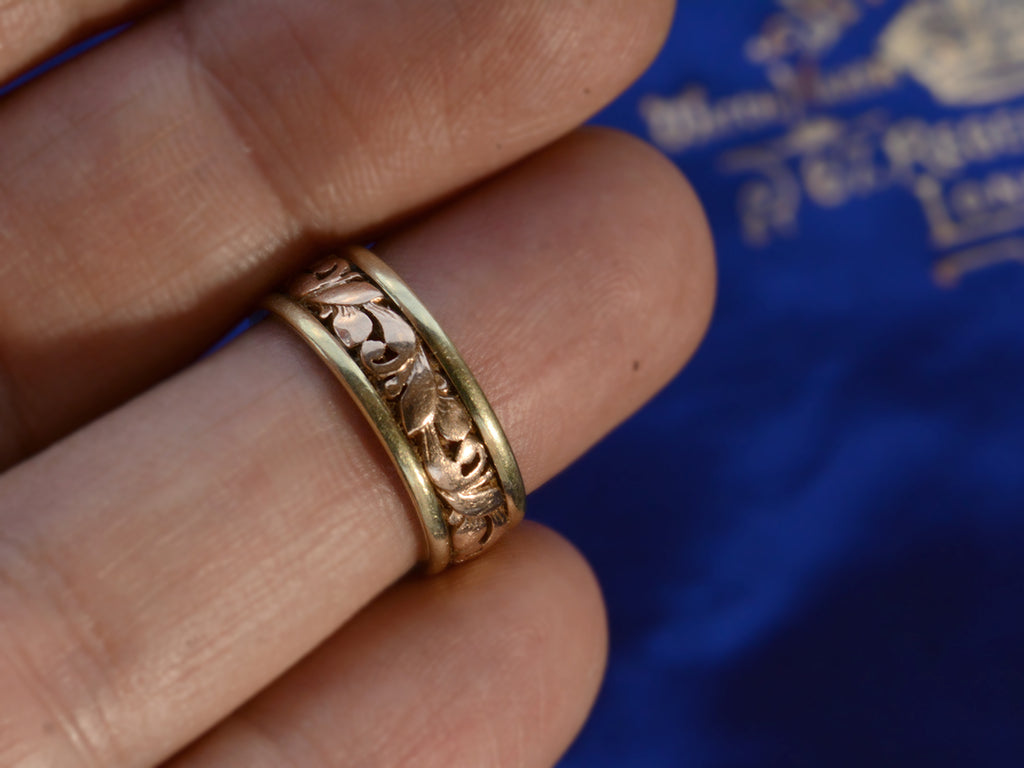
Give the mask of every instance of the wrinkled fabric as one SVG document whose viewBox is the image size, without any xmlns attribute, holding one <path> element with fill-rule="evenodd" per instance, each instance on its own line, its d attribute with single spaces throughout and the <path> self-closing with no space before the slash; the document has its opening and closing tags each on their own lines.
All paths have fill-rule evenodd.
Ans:
<svg viewBox="0 0 1024 768">
<path fill-rule="evenodd" d="M 584 734 L 560 764 L 565 768 L 609 766 L 829 766 L 1024 766 L 1024 13 L 1018 0 L 683 0 L 665 51 L 647 74 L 597 120 L 651 139 L 676 159 L 705 201 L 718 248 L 721 290 L 710 334 L 693 362 L 658 398 L 567 472 L 531 497 L 530 514 L 567 534 L 593 562 L 608 599 L 612 643 L 608 678 Z"/>
</svg>

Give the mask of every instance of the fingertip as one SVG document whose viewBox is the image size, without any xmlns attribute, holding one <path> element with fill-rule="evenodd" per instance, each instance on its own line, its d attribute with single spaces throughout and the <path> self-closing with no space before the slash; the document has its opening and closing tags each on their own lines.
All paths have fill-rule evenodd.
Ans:
<svg viewBox="0 0 1024 768">
<path fill-rule="evenodd" d="M 573 30 L 573 41 L 579 46 L 578 57 L 587 61 L 590 69 L 603 76 L 609 72 L 609 62 L 614 62 L 613 74 L 618 89 L 624 88 L 646 70 L 663 46 L 670 30 L 675 8 L 675 0 L 596 0 L 588 3 L 565 3 L 558 10 L 564 17 L 557 30 Z M 537 6 L 546 11 L 549 21 L 554 5 L 543 0 L 538 0 Z M 584 95 L 591 95 L 585 84 L 582 89 Z"/>
<path fill-rule="evenodd" d="M 585 721 L 599 690 L 607 666 L 609 635 L 607 615 L 603 594 L 595 572 L 577 548 L 561 535 L 542 525 L 528 521 L 521 526 L 512 545 L 532 549 L 536 557 L 544 561 L 546 568 L 537 570 L 543 577 L 535 578 L 534 593 L 538 610 L 536 619 L 553 627 L 547 658 L 551 683 L 545 687 L 545 693 L 558 699 L 570 692 L 565 702 L 547 702 L 549 709 L 561 708 L 565 717 L 562 731 L 567 737 L 561 748 L 567 748 Z"/>
<path fill-rule="evenodd" d="M 645 296 L 637 302 L 651 309 L 643 314 L 648 321 L 645 331 L 651 341 L 650 348 L 659 350 L 665 383 L 675 376 L 692 357 L 705 336 L 712 318 L 717 294 L 717 270 L 713 237 L 704 207 L 689 180 L 670 159 L 650 144 L 628 134 L 602 129 L 623 146 L 626 170 L 624 182 L 629 188 L 622 193 L 632 201 L 637 231 L 634 239 L 638 246 L 630 263 Z"/>
<path fill-rule="evenodd" d="M 526 520 L 492 554 L 491 573 L 483 573 L 482 578 L 516 585 L 515 599 L 521 600 L 520 620 L 531 628 L 526 632 L 544 639 L 546 661 L 551 665 L 548 673 L 554 678 L 562 678 L 562 684 L 547 690 L 565 689 L 588 692 L 587 700 L 592 701 L 603 676 L 608 650 L 608 626 L 603 594 L 596 575 L 585 558 L 573 544 L 560 534 L 541 524 Z M 476 579 L 472 566 L 451 572 L 455 579 Z"/>
<path fill-rule="evenodd" d="M 565 282 L 575 281 L 581 304 L 580 315 L 590 325 L 592 338 L 601 338 L 605 363 L 600 377 L 592 376 L 576 384 L 595 399 L 615 403 L 616 409 L 604 411 L 623 419 L 679 374 L 698 349 L 712 320 L 717 290 L 717 272 L 713 236 L 699 197 L 682 171 L 655 147 L 629 134 L 609 128 L 589 127 L 575 133 L 540 157 L 561 164 L 556 173 L 562 180 L 563 201 L 567 196 L 563 187 L 576 186 L 577 206 L 550 201 L 562 220 L 562 228 L 585 231 L 576 240 L 588 243 L 588 250 L 565 260 L 566 265 L 557 275 Z"/>
<path fill-rule="evenodd" d="M 648 375 L 658 388 L 674 376 L 691 357 L 707 332 L 715 303 L 717 276 L 712 233 L 701 201 L 686 176 L 667 156 L 645 141 L 623 131 L 602 127 L 585 127 L 539 156 L 538 166 L 549 160 L 562 166 L 557 172 L 564 181 L 575 174 L 578 197 L 586 203 L 574 208 L 564 204 L 558 208 L 559 216 L 579 216 L 576 227 L 590 230 L 594 246 L 599 237 L 604 247 L 591 249 L 590 266 L 603 265 L 607 280 L 592 282 L 594 302 L 606 308 L 643 318 L 644 323 L 630 324 L 637 334 L 632 347 L 659 351 L 660 359 L 631 361 L 652 364 L 658 373 Z M 602 291 L 598 282 L 607 284 Z"/>
<path fill-rule="evenodd" d="M 608 626 L 602 593 L 594 572 L 578 550 L 558 533 L 528 520 L 483 559 L 446 572 L 435 586 L 452 600 L 462 600 L 471 593 L 491 607 L 483 610 L 475 600 L 464 604 L 467 610 L 476 611 L 481 645 L 490 645 L 488 676 L 477 679 L 490 709 L 506 712 L 502 727 L 517 729 L 519 733 L 499 732 L 493 734 L 495 749 L 504 756 L 500 764 L 531 765 L 550 764 L 566 750 L 582 727 L 592 707 L 604 675 L 608 648 Z"/>
</svg>

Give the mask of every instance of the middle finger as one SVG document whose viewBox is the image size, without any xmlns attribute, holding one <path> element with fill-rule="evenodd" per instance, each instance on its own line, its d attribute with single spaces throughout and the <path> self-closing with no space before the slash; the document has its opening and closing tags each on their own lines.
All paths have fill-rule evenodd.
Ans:
<svg viewBox="0 0 1024 768">
<path fill-rule="evenodd" d="M 249 304 L 290 268 L 315 236 L 345 239 L 409 212 L 522 157 L 585 119 L 642 68 L 660 41 L 671 5 L 667 0 L 604 0 L 581 3 L 537 1 L 378 2 L 303 0 L 206 0 L 178 3 L 93 53 L 0 102 L 0 362 L 0 469 L 31 453 L 177 368 L 207 347 Z"/>
</svg>

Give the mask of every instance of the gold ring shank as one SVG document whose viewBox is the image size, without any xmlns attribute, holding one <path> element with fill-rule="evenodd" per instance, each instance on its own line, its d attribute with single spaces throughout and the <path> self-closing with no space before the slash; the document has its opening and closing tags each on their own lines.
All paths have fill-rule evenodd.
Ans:
<svg viewBox="0 0 1024 768">
<path fill-rule="evenodd" d="M 374 254 L 365 248 L 352 247 L 348 253 L 352 262 L 369 275 L 403 312 L 426 342 L 447 374 L 481 433 L 501 480 L 505 492 L 512 525 L 516 525 L 523 519 L 525 508 L 525 488 L 519 468 L 503 430 L 483 391 L 455 347 L 433 317 L 395 272 Z"/>
<path fill-rule="evenodd" d="M 481 554 L 524 517 L 525 489 L 512 451 L 486 396 L 447 336 L 403 281 L 376 256 L 364 248 L 350 247 L 343 257 L 323 259 L 293 281 L 286 294 L 269 295 L 262 305 L 292 327 L 328 366 L 356 402 L 389 453 L 416 508 L 424 536 L 426 569 L 432 573 Z"/>
</svg>

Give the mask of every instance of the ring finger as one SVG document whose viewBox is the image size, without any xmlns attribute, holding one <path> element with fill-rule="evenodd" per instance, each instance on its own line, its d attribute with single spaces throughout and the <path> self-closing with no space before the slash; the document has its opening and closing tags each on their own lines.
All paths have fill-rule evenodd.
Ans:
<svg viewBox="0 0 1024 768">
<path fill-rule="evenodd" d="M 16 468 L 1 479 L 0 611 L 6 619 L 0 635 L 0 677 L 17 681 L 0 692 L 1 756 L 58 764 L 134 765 L 160 759 L 189 741 L 292 664 L 411 566 L 418 554 L 418 530 L 410 518 L 402 489 L 360 415 L 312 354 L 281 328 L 266 323 L 234 344 Z M 641 403 L 677 369 L 699 341 L 710 310 L 713 276 L 709 243 L 697 204 L 670 164 L 643 146 L 614 134 L 585 132 L 533 158 L 379 248 L 450 332 L 493 402 L 519 458 L 527 486 L 534 488 Z"/>
</svg>

